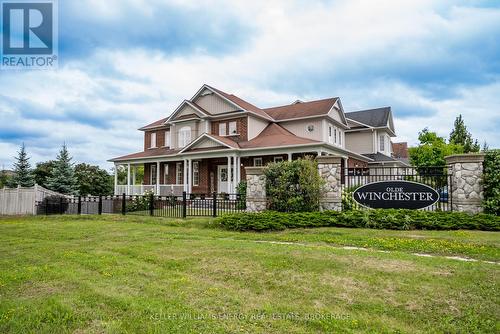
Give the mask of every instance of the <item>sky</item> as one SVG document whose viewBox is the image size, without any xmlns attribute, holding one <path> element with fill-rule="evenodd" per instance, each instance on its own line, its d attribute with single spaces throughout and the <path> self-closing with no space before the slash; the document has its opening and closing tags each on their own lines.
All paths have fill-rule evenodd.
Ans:
<svg viewBox="0 0 500 334">
<path fill-rule="evenodd" d="M 287 1 L 179 0 L 59 0 L 59 69 L 43 71 L 0 71 L 0 168 L 10 169 L 20 145 L 24 142 L 33 163 L 54 159 L 62 144 L 66 143 L 75 161 L 95 164 L 107 169 L 113 166 L 107 159 L 143 150 L 143 134 L 138 128 L 170 114 L 185 99 L 189 99 L 205 83 L 234 94 L 260 107 L 288 104 L 298 99 L 304 101 L 339 96 L 346 112 L 385 106 L 392 106 L 397 136 L 394 140 L 416 145 L 419 131 L 426 127 L 448 138 L 455 118 L 461 113 L 473 137 L 492 148 L 500 146 L 500 1 L 394 0 Z"/>
</svg>

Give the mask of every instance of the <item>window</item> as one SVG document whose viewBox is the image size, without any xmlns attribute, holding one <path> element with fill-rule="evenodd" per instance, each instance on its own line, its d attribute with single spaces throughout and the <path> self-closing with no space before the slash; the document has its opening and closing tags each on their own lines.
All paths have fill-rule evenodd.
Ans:
<svg viewBox="0 0 500 334">
<path fill-rule="evenodd" d="M 176 184 L 183 184 L 183 163 L 180 163 L 180 162 L 176 164 Z"/>
<path fill-rule="evenodd" d="M 150 148 L 156 148 L 156 133 L 154 132 L 153 131 L 150 135 Z"/>
<path fill-rule="evenodd" d="M 343 132 L 339 130 L 339 145 L 342 145 L 342 142 Z"/>
<path fill-rule="evenodd" d="M 150 174 L 150 184 L 153 185 L 157 183 L 157 170 L 156 165 L 151 165 Z"/>
<path fill-rule="evenodd" d="M 335 128 L 334 131 L 334 142 L 337 143 L 337 128 Z"/>
<path fill-rule="evenodd" d="M 163 184 L 168 184 L 169 167 L 168 163 L 167 163 L 165 164 L 164 165 L 164 175 Z"/>
<path fill-rule="evenodd" d="M 259 167 L 263 166 L 263 163 L 262 158 L 258 157 L 260 158 L 255 158 L 253 159 L 253 163 L 254 167 Z"/>
<path fill-rule="evenodd" d="M 379 151 L 385 151 L 385 136 L 383 135 L 382 134 L 379 138 Z"/>
<path fill-rule="evenodd" d="M 281 156 L 278 156 L 274 157 L 274 162 L 277 163 L 281 162 L 283 161 L 283 157 Z"/>
<path fill-rule="evenodd" d="M 165 139 L 164 146 L 166 147 L 170 147 L 171 144 L 170 131 L 165 131 Z"/>
<path fill-rule="evenodd" d="M 329 126 L 328 129 L 328 138 L 330 143 L 332 143 L 332 126 Z"/>
<path fill-rule="evenodd" d="M 229 122 L 229 135 L 233 135 L 237 134 L 237 125 L 236 121 L 231 121 L 233 122 Z"/>
<path fill-rule="evenodd" d="M 192 164 L 193 172 L 193 186 L 198 186 L 199 184 L 199 163 L 198 161 L 194 161 Z"/>
<path fill-rule="evenodd" d="M 191 142 L 191 129 L 189 126 L 185 126 L 179 130 L 179 135 L 178 133 L 179 139 L 179 147 L 183 147 L 187 145 Z"/>
<path fill-rule="evenodd" d="M 225 136 L 226 134 L 226 123 L 219 123 L 219 136 Z"/>
</svg>

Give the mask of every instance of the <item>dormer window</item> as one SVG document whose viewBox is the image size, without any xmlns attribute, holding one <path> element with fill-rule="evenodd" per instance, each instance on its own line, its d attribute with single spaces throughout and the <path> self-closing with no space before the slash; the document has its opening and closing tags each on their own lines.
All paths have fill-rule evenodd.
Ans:
<svg viewBox="0 0 500 334">
<path fill-rule="evenodd" d="M 385 151 L 385 137 L 386 136 L 383 135 L 379 136 L 379 151 Z"/>
<path fill-rule="evenodd" d="M 182 127 L 179 131 L 178 136 L 179 147 L 184 147 L 190 143 L 191 141 L 191 128 L 188 126 L 184 126 L 186 127 Z"/>
<path fill-rule="evenodd" d="M 223 123 L 219 123 L 219 136 L 225 136 L 227 135 L 226 130 L 226 123 L 222 122 Z"/>
<path fill-rule="evenodd" d="M 150 136 L 150 148 L 156 148 L 156 133 L 154 132 L 152 132 Z"/>
<path fill-rule="evenodd" d="M 236 135 L 237 133 L 237 122 L 235 121 L 231 121 L 233 122 L 229 122 L 229 135 Z"/>
</svg>

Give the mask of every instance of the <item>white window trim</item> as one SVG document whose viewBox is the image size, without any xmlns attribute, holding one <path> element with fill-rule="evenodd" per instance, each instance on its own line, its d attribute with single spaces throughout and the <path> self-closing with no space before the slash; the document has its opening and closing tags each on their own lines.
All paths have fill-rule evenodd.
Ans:
<svg viewBox="0 0 500 334">
<path fill-rule="evenodd" d="M 197 161 L 193 161 L 192 164 L 193 173 L 192 177 L 193 183 L 192 185 L 195 186 L 199 186 L 199 162 Z M 196 178 L 195 176 L 196 173 Z"/>
<path fill-rule="evenodd" d="M 154 163 L 150 168 L 150 185 L 152 185 L 157 184 L 158 180 L 156 180 L 153 183 L 153 176 L 156 179 L 157 176 L 157 171 L 156 169 L 157 167 Z M 154 172 L 153 170 L 154 168 Z"/>
<path fill-rule="evenodd" d="M 227 134 L 227 127 L 226 122 L 223 122 L 219 123 L 218 135 L 221 136 L 226 136 Z"/>
<path fill-rule="evenodd" d="M 157 139 L 156 132 L 151 132 L 150 137 L 150 143 L 149 148 L 156 148 L 157 146 Z"/>
<path fill-rule="evenodd" d="M 177 163 L 176 164 L 176 184 L 183 184 L 183 163 L 179 162 Z"/>
<path fill-rule="evenodd" d="M 257 157 L 259 158 L 253 158 L 253 166 L 256 167 L 261 167 L 263 166 L 263 162 L 262 157 Z M 257 163 L 255 162 L 260 161 L 260 165 L 255 164 Z"/>
<path fill-rule="evenodd" d="M 237 123 L 236 121 L 232 121 L 228 123 L 229 131 L 228 135 L 231 136 L 239 134 L 237 132 Z M 234 133 L 232 130 L 232 125 L 234 125 Z"/>
<path fill-rule="evenodd" d="M 191 127 L 187 126 L 184 126 L 179 130 L 178 135 L 179 147 L 184 147 L 191 143 Z"/>
<path fill-rule="evenodd" d="M 166 131 L 165 132 L 164 147 L 170 147 L 171 145 L 171 132 L 172 131 L 168 130 Z"/>
<path fill-rule="evenodd" d="M 169 172 L 169 164 L 167 163 L 165 164 L 164 165 L 164 171 L 163 175 L 164 179 L 163 182 L 164 180 L 163 184 L 169 184 L 167 183 Z"/>
</svg>

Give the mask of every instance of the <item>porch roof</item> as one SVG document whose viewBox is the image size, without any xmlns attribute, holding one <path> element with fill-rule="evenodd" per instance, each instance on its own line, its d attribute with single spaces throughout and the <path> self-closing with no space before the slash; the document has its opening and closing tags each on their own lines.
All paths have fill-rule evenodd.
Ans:
<svg viewBox="0 0 500 334">
<path fill-rule="evenodd" d="M 159 148 L 155 148 L 153 149 L 148 149 L 144 151 L 131 154 L 114 158 L 109 160 L 109 161 L 113 162 L 120 161 L 124 161 L 132 159 L 146 158 L 162 156 L 166 156 L 178 154 L 177 153 L 181 150 L 177 149 Z"/>
</svg>

